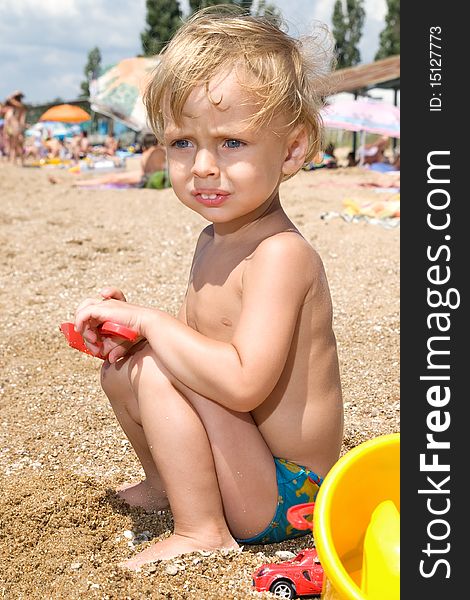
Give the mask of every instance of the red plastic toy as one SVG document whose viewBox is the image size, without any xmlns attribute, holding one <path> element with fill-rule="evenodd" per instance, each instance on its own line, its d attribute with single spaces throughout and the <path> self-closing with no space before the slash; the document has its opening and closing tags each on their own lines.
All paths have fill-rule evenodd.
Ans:
<svg viewBox="0 0 470 600">
<path fill-rule="evenodd" d="M 252 585 L 258 592 L 268 591 L 280 598 L 291 599 L 303 596 L 311 596 L 320 595 L 322 591 L 324 575 L 323 569 L 319 561 L 316 549 L 305 549 L 292 559 L 281 563 L 268 563 L 261 566 L 253 575 Z"/>
<path fill-rule="evenodd" d="M 292 506 L 293 507 L 288 508 L 286 516 L 290 524 L 294 526 L 296 529 L 303 530 L 308 529 L 313 530 L 313 524 L 312 519 L 314 507 L 315 503 L 311 502 L 307 503 L 304 503 Z M 305 517 L 310 517 L 310 520 L 309 520 Z"/>
<path fill-rule="evenodd" d="M 60 325 L 60 330 L 65 336 L 68 342 L 69 346 L 80 351 L 104 360 L 107 357 L 100 355 L 102 354 L 95 355 L 88 349 L 81 334 L 75 330 L 73 322 L 65 322 Z M 101 335 L 112 336 L 118 336 L 133 342 L 138 336 L 137 332 L 118 324 L 110 322 L 106 322 L 101 325 L 100 330 Z"/>
</svg>

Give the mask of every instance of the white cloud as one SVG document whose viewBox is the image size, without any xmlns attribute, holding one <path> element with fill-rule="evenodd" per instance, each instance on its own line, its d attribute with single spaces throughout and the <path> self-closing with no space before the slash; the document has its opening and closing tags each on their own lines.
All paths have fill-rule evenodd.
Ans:
<svg viewBox="0 0 470 600">
<path fill-rule="evenodd" d="M 96 46 L 101 50 L 103 65 L 108 65 L 141 52 L 140 35 L 145 27 L 145 0 L 0 0 L 0 101 L 14 89 L 21 89 L 25 94 L 25 101 L 32 103 L 46 102 L 58 97 L 69 100 L 77 97 L 89 51 Z M 292 32 L 306 33 L 313 20 L 319 20 L 330 26 L 334 0 L 271 0 L 280 8 L 286 19 L 293 27 Z M 378 38 L 386 11 L 386 0 L 365 0 L 366 21 L 360 47 L 363 62 L 371 62 L 378 46 Z M 188 0 L 179 0 L 186 5 Z"/>
<path fill-rule="evenodd" d="M 54 0 L 43 0 L 39 3 L 35 0 L 19 0 L 12 2 L 5 0 L 0 5 L 3 9 L 7 4 L 9 16 L 16 18 L 28 18 L 28 16 L 37 13 L 39 7 L 40 13 L 39 17 L 43 16 L 48 19 L 61 18 L 67 17 L 71 18 L 79 14 L 77 7 L 77 2 L 73 0 L 64 0 L 60 1 Z"/>
<path fill-rule="evenodd" d="M 123 58 L 141 53 L 140 34 L 145 26 L 145 0 L 40 0 L 0 0 L 0 9 L 2 16 L 0 20 L 0 99 L 4 98 L 14 89 L 21 89 L 25 94 L 25 101 L 33 103 L 46 102 L 57 97 L 69 100 L 78 96 L 88 53 L 95 46 L 99 47 L 104 65 L 115 63 Z"/>
</svg>

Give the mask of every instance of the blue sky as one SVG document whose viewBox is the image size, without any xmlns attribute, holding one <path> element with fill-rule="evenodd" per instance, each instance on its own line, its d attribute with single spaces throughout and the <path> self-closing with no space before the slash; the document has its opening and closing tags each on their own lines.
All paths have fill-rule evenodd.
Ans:
<svg viewBox="0 0 470 600">
<path fill-rule="evenodd" d="M 88 53 L 95 46 L 99 46 L 104 66 L 141 53 L 140 34 L 145 28 L 145 0 L 0 0 L 0 102 L 15 89 L 23 90 L 27 103 L 38 103 L 51 101 L 58 97 L 64 100 L 72 100 L 78 96 Z M 300 33 L 308 33 L 308 26 L 315 19 L 330 25 L 334 0 L 270 0 L 279 7 L 285 19 Z M 386 10 L 386 0 L 365 0 L 366 20 L 360 47 L 362 62 L 371 62 L 378 47 L 379 35 L 384 26 Z M 180 0 L 184 11 L 188 0 Z"/>
</svg>

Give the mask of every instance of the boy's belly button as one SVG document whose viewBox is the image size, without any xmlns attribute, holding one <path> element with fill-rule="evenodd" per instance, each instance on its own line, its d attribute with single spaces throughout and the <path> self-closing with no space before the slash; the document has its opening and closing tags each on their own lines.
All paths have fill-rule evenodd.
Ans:
<svg viewBox="0 0 470 600">
<path fill-rule="evenodd" d="M 226 326 L 227 327 L 232 327 L 233 323 L 232 322 L 229 318 L 225 317 L 222 317 L 221 320 L 222 325 Z"/>
</svg>

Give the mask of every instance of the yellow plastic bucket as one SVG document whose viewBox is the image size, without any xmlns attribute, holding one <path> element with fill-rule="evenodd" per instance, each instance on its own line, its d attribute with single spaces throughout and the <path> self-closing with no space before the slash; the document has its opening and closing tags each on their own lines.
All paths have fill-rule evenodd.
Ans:
<svg viewBox="0 0 470 600">
<path fill-rule="evenodd" d="M 316 548 L 325 573 L 322 600 L 375 600 L 376 595 L 364 590 L 373 590 L 378 580 L 384 582 L 379 597 L 383 600 L 394 600 L 399 598 L 399 522 L 400 500 L 400 437 L 397 433 L 378 437 L 358 445 L 341 457 L 326 476 L 317 496 L 313 513 L 313 529 Z M 368 572 L 363 574 L 363 564 L 369 564 Z M 364 575 L 370 578 L 370 582 L 364 582 Z"/>
</svg>

